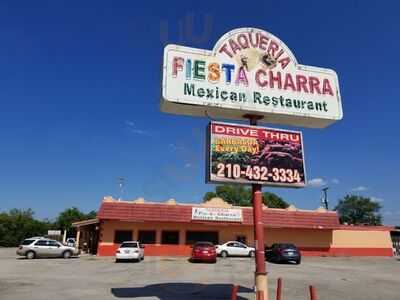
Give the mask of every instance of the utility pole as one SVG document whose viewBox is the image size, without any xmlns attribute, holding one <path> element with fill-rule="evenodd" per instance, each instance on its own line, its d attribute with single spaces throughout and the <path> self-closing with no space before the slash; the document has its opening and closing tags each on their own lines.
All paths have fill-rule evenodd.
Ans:
<svg viewBox="0 0 400 300">
<path fill-rule="evenodd" d="M 327 210 L 329 209 L 328 202 L 328 196 L 327 192 L 329 188 L 330 187 L 326 187 L 322 189 L 323 194 L 322 197 L 321 202 L 324 208 Z"/>
<path fill-rule="evenodd" d="M 122 177 L 118 177 L 117 180 L 118 185 L 119 189 L 119 196 L 118 201 L 121 201 L 122 199 L 123 193 L 124 183 L 125 179 Z"/>
</svg>

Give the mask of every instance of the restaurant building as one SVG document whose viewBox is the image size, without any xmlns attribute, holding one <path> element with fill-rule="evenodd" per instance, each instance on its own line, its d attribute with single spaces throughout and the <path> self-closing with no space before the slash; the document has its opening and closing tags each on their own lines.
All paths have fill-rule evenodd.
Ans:
<svg viewBox="0 0 400 300">
<path fill-rule="evenodd" d="M 103 200 L 96 219 L 74 223 L 80 247 L 85 245 L 91 253 L 96 253 L 101 256 L 109 256 L 114 255 L 116 250 L 123 241 L 138 240 L 146 246 L 144 255 L 177 256 L 190 256 L 191 245 L 197 241 L 208 241 L 218 244 L 233 240 L 241 241 L 249 245 L 253 245 L 254 241 L 253 235 L 252 208 L 232 206 L 219 198 L 215 198 L 203 203 L 195 204 L 177 203 L 173 198 L 163 203 L 147 202 L 142 198 L 132 201 L 119 201 L 106 196 Z M 393 249 L 391 235 L 392 227 L 382 226 L 361 226 L 341 225 L 336 212 L 320 208 L 316 210 L 302 210 L 290 205 L 287 209 L 263 208 L 262 218 L 264 226 L 265 243 L 269 246 L 275 243 L 294 243 L 299 247 L 303 255 L 310 256 L 393 256 Z"/>
</svg>

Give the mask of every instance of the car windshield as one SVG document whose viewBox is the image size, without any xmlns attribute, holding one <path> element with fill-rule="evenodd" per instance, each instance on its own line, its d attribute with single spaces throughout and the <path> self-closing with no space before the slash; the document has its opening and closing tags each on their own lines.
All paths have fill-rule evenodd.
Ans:
<svg viewBox="0 0 400 300">
<path fill-rule="evenodd" d="M 33 242 L 35 241 L 31 239 L 26 239 L 28 240 L 24 240 L 22 243 L 22 245 L 29 245 Z"/>
<path fill-rule="evenodd" d="M 137 243 L 124 243 L 122 244 L 121 244 L 120 248 L 137 248 Z"/>
</svg>

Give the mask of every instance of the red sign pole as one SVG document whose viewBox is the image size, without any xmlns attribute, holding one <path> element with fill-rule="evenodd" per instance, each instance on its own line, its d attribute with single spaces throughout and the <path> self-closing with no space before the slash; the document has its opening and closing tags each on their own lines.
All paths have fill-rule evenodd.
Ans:
<svg viewBox="0 0 400 300">
<path fill-rule="evenodd" d="M 255 247 L 255 263 L 256 267 L 255 272 L 255 287 L 257 295 L 262 295 L 262 300 L 268 300 L 268 287 L 266 267 L 265 259 L 264 242 L 264 228 L 262 220 L 262 186 L 259 184 L 252 184 L 253 216 L 254 237 Z M 252 115 L 246 115 L 244 116 L 250 120 L 250 125 L 257 125 L 257 121 L 263 117 Z"/>
</svg>

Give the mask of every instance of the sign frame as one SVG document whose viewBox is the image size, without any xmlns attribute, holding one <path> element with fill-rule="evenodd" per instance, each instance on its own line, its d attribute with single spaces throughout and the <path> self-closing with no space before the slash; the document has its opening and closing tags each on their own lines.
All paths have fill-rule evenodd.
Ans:
<svg viewBox="0 0 400 300">
<path fill-rule="evenodd" d="M 279 39 L 272 34 L 263 30 L 255 28 L 239 28 L 230 31 L 223 35 L 216 43 L 213 50 L 207 50 L 170 44 L 164 48 L 163 70 L 161 98 L 161 111 L 168 113 L 195 116 L 230 119 L 245 120 L 244 115 L 249 114 L 264 116 L 261 122 L 315 128 L 323 128 L 328 126 L 343 118 L 343 111 L 338 77 L 335 71 L 331 69 L 298 64 L 296 58 L 287 46 Z M 172 75 L 167 74 L 171 70 L 168 59 L 169 52 L 176 51 L 190 55 L 195 55 L 204 57 L 204 59 L 217 59 L 217 50 L 227 39 L 241 32 L 266 34 L 279 45 L 290 58 L 293 65 L 290 65 L 294 72 L 303 72 L 313 74 L 318 77 L 318 74 L 324 74 L 330 78 L 334 94 L 327 101 L 337 101 L 337 103 L 326 104 L 336 111 L 329 114 L 314 114 L 314 112 L 306 111 L 302 103 L 302 110 L 298 112 L 270 105 L 268 107 L 262 104 L 255 105 L 256 100 L 254 98 L 252 104 L 249 97 L 247 103 L 219 102 L 206 101 L 205 97 L 202 98 L 185 96 L 180 92 L 182 96 L 173 96 L 167 91 L 172 90 Z M 272 88 L 268 88 L 264 91 L 266 96 L 272 99 L 277 97 L 270 95 L 281 93 L 281 97 L 288 97 L 296 92 L 276 91 Z M 243 88 L 236 88 L 233 83 L 226 89 L 234 88 L 250 95 L 249 89 Z M 220 87 L 223 85 L 214 85 L 208 82 L 203 82 L 201 86 Z M 286 98 L 283 100 L 295 100 L 295 98 Z M 192 84 L 200 84 L 195 81 L 191 80 Z M 305 92 L 298 97 L 304 97 Z M 313 96 L 316 100 L 320 96 Z M 315 100 L 309 101 L 315 104 Z M 307 102 L 305 99 L 301 102 Z M 265 90 L 260 88 L 259 91 Z"/>
<path fill-rule="evenodd" d="M 259 184 L 263 186 L 293 188 L 297 189 L 307 187 L 307 177 L 306 166 L 305 151 L 302 132 L 300 131 L 291 130 L 251 125 L 234 123 L 215 121 L 210 121 L 207 127 L 206 131 L 206 147 L 205 151 L 206 163 L 205 182 L 215 184 L 235 184 L 248 185 Z M 211 164 L 212 160 L 211 141 L 211 128 L 212 124 L 218 124 L 237 127 L 240 126 L 248 128 L 261 129 L 269 130 L 274 131 L 283 131 L 289 133 L 295 133 L 300 135 L 302 154 L 302 159 L 304 182 L 296 184 L 297 183 L 290 184 L 278 182 L 260 181 L 254 180 L 237 180 L 228 178 L 224 180 L 213 180 L 211 177 Z"/>
</svg>

